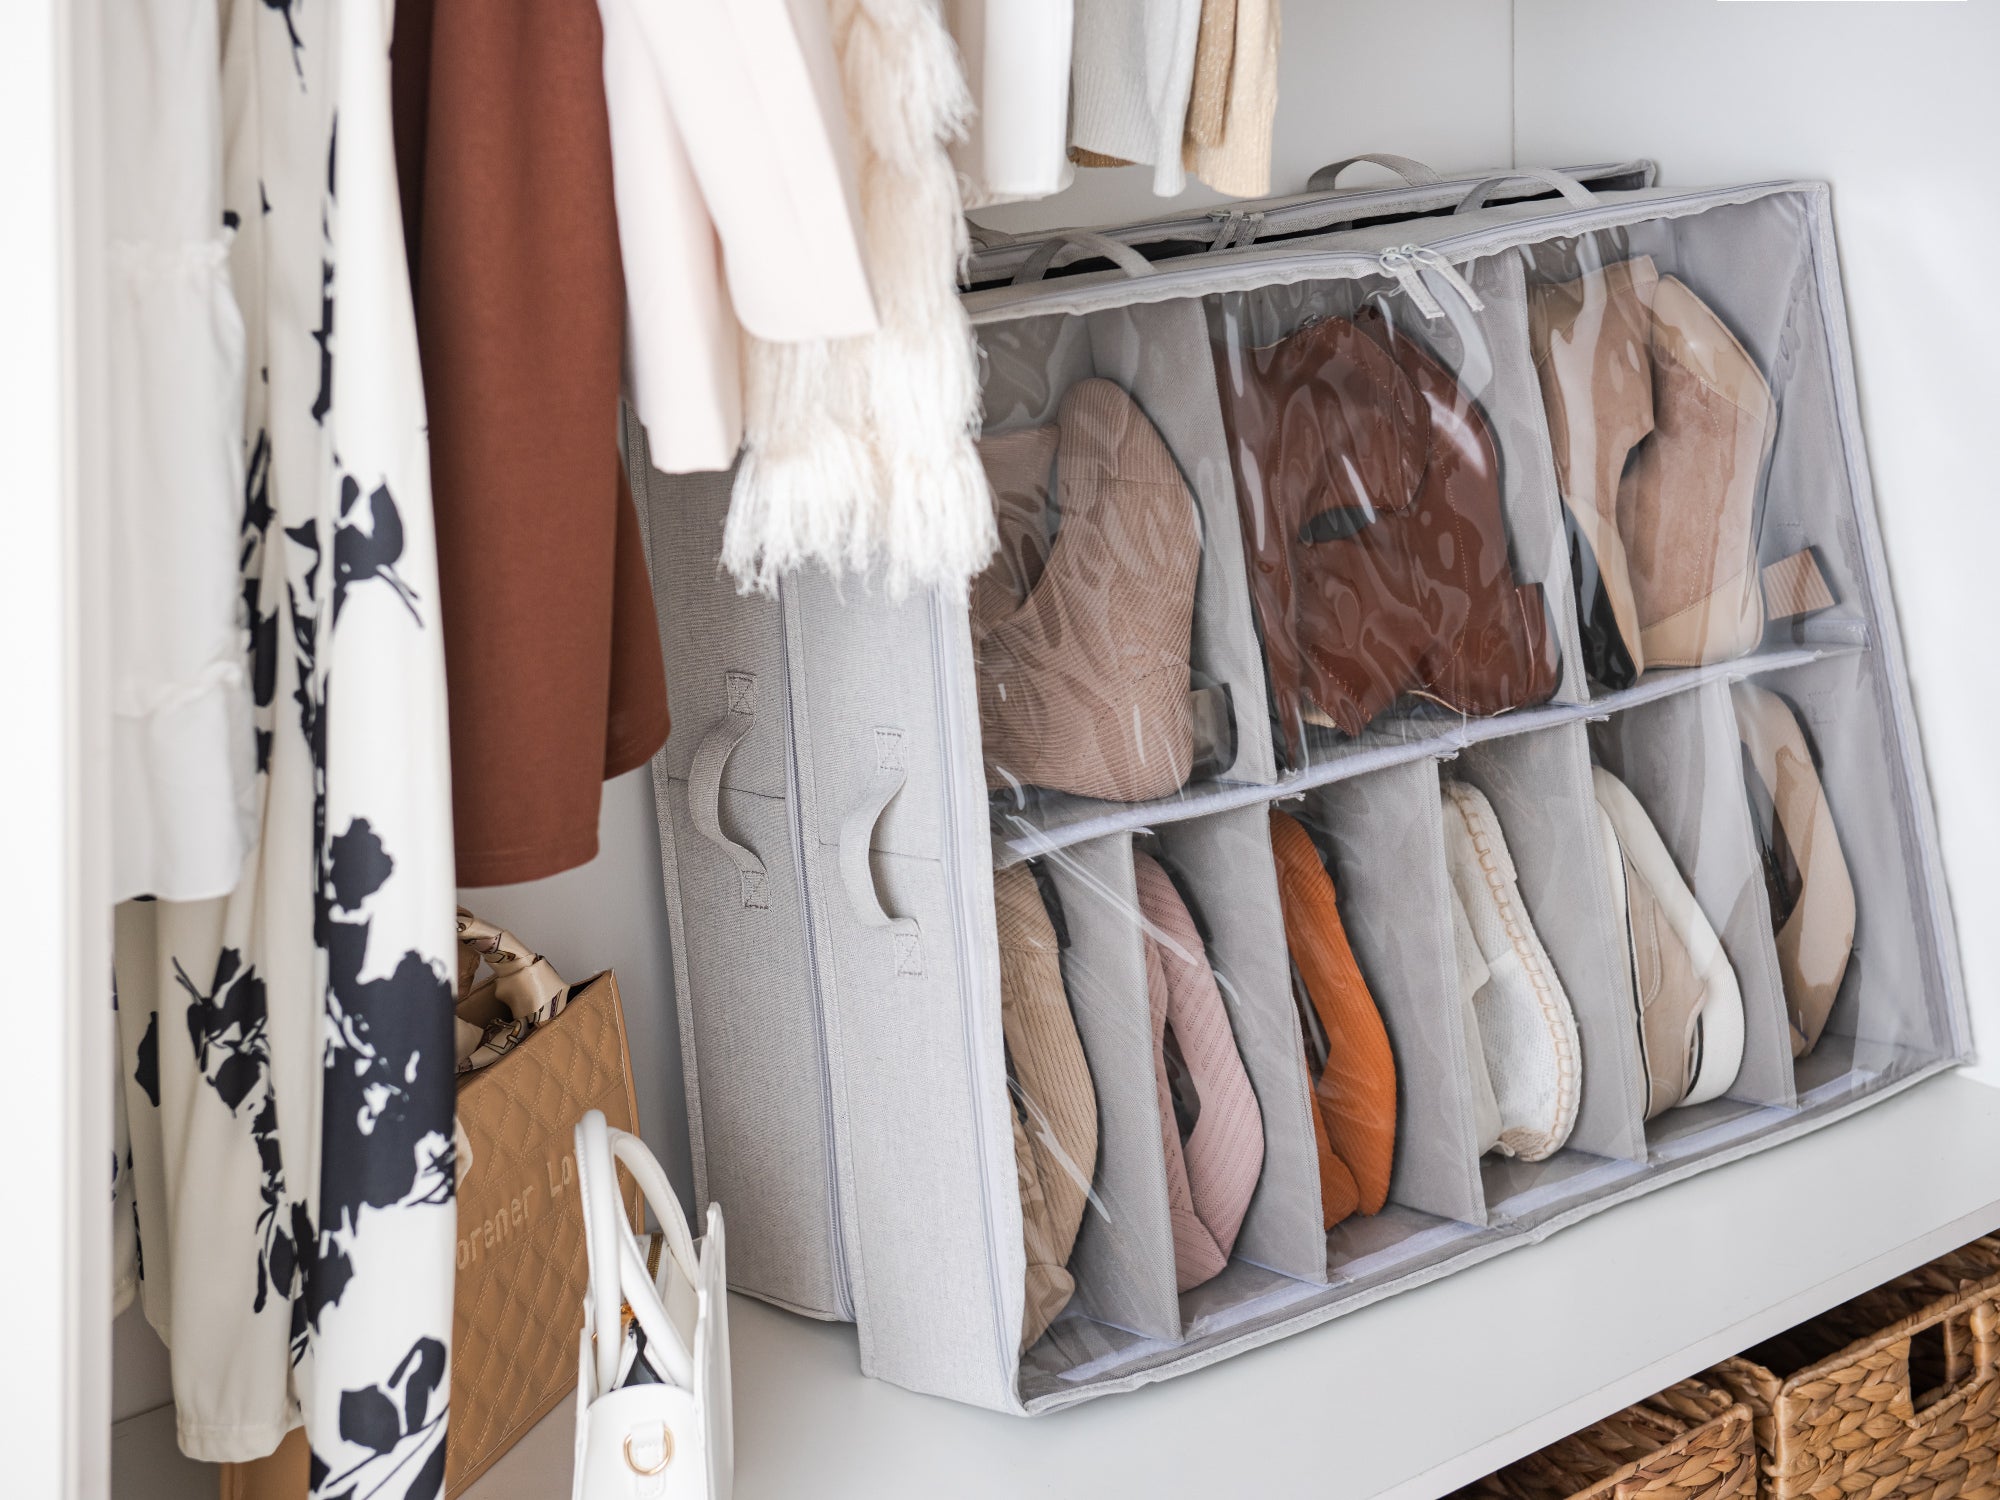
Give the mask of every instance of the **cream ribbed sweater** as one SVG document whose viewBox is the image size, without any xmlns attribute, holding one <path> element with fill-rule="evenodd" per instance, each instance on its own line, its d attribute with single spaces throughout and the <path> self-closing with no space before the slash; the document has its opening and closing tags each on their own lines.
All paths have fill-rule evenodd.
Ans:
<svg viewBox="0 0 2000 1500">
<path fill-rule="evenodd" d="M 1178 194 L 1186 184 L 1182 148 L 1202 13 L 1201 0 L 1075 0 L 1070 136 L 1071 146 L 1091 155 L 1154 166 L 1153 192 L 1164 197 Z"/>
</svg>

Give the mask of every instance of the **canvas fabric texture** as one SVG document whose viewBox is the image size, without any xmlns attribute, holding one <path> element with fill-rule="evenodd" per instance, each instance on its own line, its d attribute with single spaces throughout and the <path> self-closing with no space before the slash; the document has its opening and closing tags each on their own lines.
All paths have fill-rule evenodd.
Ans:
<svg viewBox="0 0 2000 1500">
<path fill-rule="evenodd" d="M 986 350 L 987 461 L 1000 491 L 998 601 L 852 588 L 810 571 L 784 577 L 775 597 L 743 598 L 694 561 L 720 532 L 729 485 L 662 474 L 629 449 L 656 570 L 677 724 L 654 768 L 700 1195 L 719 1197 L 781 1248 L 738 1274 L 742 1290 L 857 1326 L 864 1371 L 895 1383 L 1006 1412 L 1032 1415 L 1184 1374 L 1536 1241 L 1633 1197 L 1822 1127 L 1951 1065 L 1967 1048 L 1962 987 L 1858 422 L 1826 189 L 1811 182 L 1686 190 L 1535 182 L 1450 215 L 1425 185 L 1386 222 L 1353 226 L 1350 207 L 1315 199 L 1336 226 L 1132 266 L 976 285 L 961 301 Z M 1529 281 L 1559 280 L 1583 234 L 1613 236 L 1696 288 L 1767 371 L 1788 351 L 1758 542 L 1762 564 L 1816 545 L 1833 608 L 1769 622 L 1751 669 L 1785 676 L 1825 762 L 1822 781 L 1870 928 L 1810 1066 L 1794 1072 L 1775 942 L 1761 890 L 1726 680 L 1734 660 L 1619 697 L 1594 699 L 1581 671 L 1561 500 L 1529 335 Z M 1566 670 L 1546 703 L 1487 720 L 1423 710 L 1346 741 L 1315 729 L 1310 758 L 1277 755 L 1217 379 L 1215 315 L 1230 296 L 1352 288 L 1390 299 L 1410 336 L 1434 345 L 1473 329 L 1492 358 L 1475 385 L 1499 451 L 1509 561 L 1534 575 Z M 1093 380 L 1118 386 L 1160 437 L 1200 530 L 1187 661 L 1233 702 L 1238 754 L 1225 770 L 1139 803 L 988 785 L 982 694 L 995 611 L 1048 577 L 1071 520 L 1046 434 L 1072 391 Z M 1624 960 L 1616 948 L 1590 789 L 1591 760 L 1616 759 L 1669 840 L 1702 836 L 1748 901 L 1719 930 L 1745 953 L 1743 1072 L 1716 1111 L 1649 1128 Z M 1434 1001 L 1459 983 L 1438 765 L 1481 789 L 1503 829 L 1521 900 L 1574 1009 L 1582 1056 L 1612 1059 L 1587 1079 L 1561 1161 L 1480 1160 L 1481 1118 L 1463 1013 Z M 1265 1127 L 1266 1165 L 1222 1274 L 1179 1290 L 1139 906 L 1138 863 L 1157 839 L 1196 880 L 1219 992 Z M 1069 934 L 1061 971 L 1098 1105 L 1097 1194 L 1117 1228 L 1087 1209 L 1065 1269 L 1075 1284 L 1064 1314 L 1021 1350 L 1028 1267 L 994 909 L 995 877 L 1032 859 L 1051 875 Z M 1285 968 L 1269 804 L 1300 802 L 1337 859 L 1344 928 L 1396 1063 L 1397 1131 L 1384 1211 L 1325 1228 L 1312 1088 Z M 1062 515 L 1038 537 L 1032 514 L 1053 502 Z"/>
</svg>

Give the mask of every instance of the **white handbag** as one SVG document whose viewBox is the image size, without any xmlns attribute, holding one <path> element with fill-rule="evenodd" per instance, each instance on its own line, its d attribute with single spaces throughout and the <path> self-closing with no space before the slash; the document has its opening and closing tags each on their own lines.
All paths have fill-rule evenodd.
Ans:
<svg viewBox="0 0 2000 1500">
<path fill-rule="evenodd" d="M 575 1126 L 576 1163 L 585 1219 L 589 1279 L 580 1344 L 573 1500 L 728 1500 L 733 1466 L 724 1233 L 720 1207 L 712 1204 L 698 1253 L 677 1195 L 656 1159 L 637 1137 L 608 1125 L 602 1112 L 590 1109 Z M 654 1240 L 657 1268 L 649 1268 L 645 1245 L 629 1228 L 615 1176 L 621 1162 L 636 1182 L 662 1231 Z"/>
</svg>

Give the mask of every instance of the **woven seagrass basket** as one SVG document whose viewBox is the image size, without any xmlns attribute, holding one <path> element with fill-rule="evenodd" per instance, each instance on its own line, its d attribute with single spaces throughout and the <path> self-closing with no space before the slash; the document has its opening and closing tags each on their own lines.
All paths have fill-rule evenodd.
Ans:
<svg viewBox="0 0 2000 1500">
<path fill-rule="evenodd" d="M 2000 1500 L 2000 1236 L 1964 1246 L 1721 1364 L 1704 1376 L 1746 1404 L 1754 1415 L 1766 1500 Z"/>
<path fill-rule="evenodd" d="M 1721 1391 L 1697 1381 L 1685 1381 L 1563 1439 L 1459 1491 L 1464 1500 L 1658 1500 L 1755 1500 L 1756 1456 L 1750 1410 Z"/>
</svg>

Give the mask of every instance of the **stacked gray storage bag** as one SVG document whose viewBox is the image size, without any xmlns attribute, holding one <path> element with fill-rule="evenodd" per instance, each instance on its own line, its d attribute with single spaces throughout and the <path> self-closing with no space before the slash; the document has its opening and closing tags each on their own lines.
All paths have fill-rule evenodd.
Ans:
<svg viewBox="0 0 2000 1500">
<path fill-rule="evenodd" d="M 655 775 L 699 1204 L 726 1203 L 737 1287 L 803 1314 L 857 1322 L 865 1371 L 910 1387 L 1009 1412 L 1037 1412 L 1186 1372 L 1524 1244 L 1656 1187 L 1816 1128 L 1961 1061 L 1969 1051 L 1961 979 L 1862 444 L 1826 187 L 1793 181 L 1705 191 L 1587 188 L 1560 174 L 1311 199 L 1332 229 L 1145 259 L 1153 230 L 1002 245 L 974 264 L 966 302 L 987 353 L 989 429 L 1041 424 L 1078 379 L 1111 378 L 1165 439 L 1196 503 L 1202 542 L 1190 666 L 1233 707 L 1236 734 L 1219 766 L 1167 798 L 1133 804 L 987 787 L 975 654 L 965 606 L 927 595 L 891 605 L 865 583 L 795 575 L 774 599 L 738 596 L 715 566 L 730 479 L 653 472 L 635 430 L 628 453 L 646 524 L 675 722 Z M 1215 365 L 1233 327 L 1295 329 L 1375 304 L 1454 372 L 1492 426 L 1514 576 L 1539 590 L 1564 671 L 1546 700 L 1487 718 L 1399 703 L 1358 736 L 1312 726 L 1293 750 L 1269 720 L 1262 634 Z M 1835 603 L 1770 625 L 1748 654 L 1608 685 L 1589 680 L 1547 420 L 1529 345 L 1528 287 L 1639 255 L 1694 290 L 1733 330 L 1780 398 L 1755 537 L 1764 566 L 1810 551 Z M 1143 849 L 1166 857 L 1191 894 L 1263 1121 L 1263 1175 L 1225 1272 L 1178 1295 L 1132 875 Z M 1459 1024 L 1439 787 L 1477 787 L 1506 831 L 1524 902 L 1574 1010 L 1584 1069 L 1581 1107 L 1565 1148 L 1538 1162 L 1482 1153 L 1471 1103 L 1475 1052 Z M 994 870 L 1036 859 L 1066 920 L 1063 974 L 1097 1092 L 1099 1147 L 1067 1312 L 1022 1355 L 1023 1235 L 994 912 Z M 1265 823 L 1273 805 L 1302 817 L 1336 871 L 1342 915 L 1395 1049 L 1400 1105 L 1388 1206 L 1321 1234 L 1310 1070 L 1301 1050 Z M 1593 764 L 1617 776 L 1645 808 L 1735 971 L 1743 1015 L 1742 1062 L 1723 1097 L 1647 1118 L 1632 959 L 1597 870 Z M 1794 1061 L 1770 899 L 1745 794 L 1730 690 L 1743 680 L 1781 691 L 1809 735 L 1856 891 L 1854 950 L 1817 1048 Z M 1060 267 L 1078 255 L 1113 261 L 1108 271 Z"/>
</svg>

